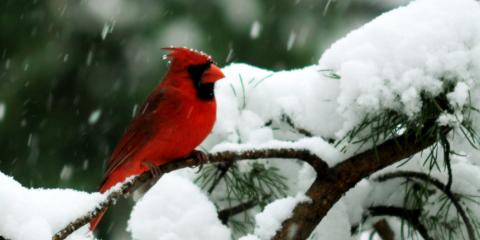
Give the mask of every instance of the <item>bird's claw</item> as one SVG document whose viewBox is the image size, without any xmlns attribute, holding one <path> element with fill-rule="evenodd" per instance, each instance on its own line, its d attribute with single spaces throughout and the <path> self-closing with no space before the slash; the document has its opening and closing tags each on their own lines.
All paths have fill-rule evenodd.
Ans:
<svg viewBox="0 0 480 240">
<path fill-rule="evenodd" d="M 205 152 L 197 150 L 193 150 L 191 154 L 191 159 L 192 157 L 195 161 L 199 162 L 199 169 L 197 173 L 201 171 L 203 169 L 203 165 L 207 163 L 208 163 L 209 159 L 207 154 Z"/>
<path fill-rule="evenodd" d="M 143 163 L 148 167 L 153 179 L 156 180 L 158 180 L 162 174 L 162 172 L 160 168 L 151 162 L 150 161 L 146 161 L 148 162 Z"/>
</svg>

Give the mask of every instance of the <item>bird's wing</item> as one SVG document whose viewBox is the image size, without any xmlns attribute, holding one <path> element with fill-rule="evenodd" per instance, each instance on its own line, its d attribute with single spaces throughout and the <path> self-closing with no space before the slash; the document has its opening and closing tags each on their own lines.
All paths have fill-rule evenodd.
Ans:
<svg viewBox="0 0 480 240">
<path fill-rule="evenodd" d="M 151 94 L 141 108 L 139 112 L 129 125 L 113 152 L 111 157 L 107 163 L 107 168 L 104 177 L 105 179 L 120 166 L 138 153 L 148 143 L 158 130 L 158 125 L 161 124 L 161 119 L 159 119 L 155 113 L 158 109 L 162 109 L 161 105 L 167 104 L 167 99 L 164 91 L 159 91 Z"/>
</svg>

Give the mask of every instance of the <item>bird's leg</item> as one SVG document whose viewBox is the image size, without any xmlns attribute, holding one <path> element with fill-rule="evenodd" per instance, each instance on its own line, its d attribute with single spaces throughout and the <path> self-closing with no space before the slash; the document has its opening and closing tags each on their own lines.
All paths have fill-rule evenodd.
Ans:
<svg viewBox="0 0 480 240">
<path fill-rule="evenodd" d="M 145 161 L 147 162 L 142 163 L 148 167 L 154 181 L 155 182 L 159 179 L 162 174 L 162 172 L 159 167 L 154 164 L 154 163 L 150 161 Z"/>
<path fill-rule="evenodd" d="M 201 171 L 203 167 L 204 164 L 208 163 L 209 159 L 207 154 L 205 152 L 197 150 L 193 150 L 189 156 L 195 160 L 200 163 L 198 172 L 199 171 Z"/>
</svg>

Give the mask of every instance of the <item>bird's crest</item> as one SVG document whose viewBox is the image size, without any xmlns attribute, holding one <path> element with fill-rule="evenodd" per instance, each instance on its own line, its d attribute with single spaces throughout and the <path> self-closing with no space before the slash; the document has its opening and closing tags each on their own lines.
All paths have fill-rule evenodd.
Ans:
<svg viewBox="0 0 480 240">
<path fill-rule="evenodd" d="M 208 62 L 212 62 L 212 58 L 208 55 L 202 52 L 192 49 L 184 47 L 169 47 L 167 48 L 163 48 L 163 49 L 171 52 L 167 55 L 165 55 L 165 58 L 169 60 L 174 64 L 176 63 L 180 63 L 187 66 L 192 65 L 204 64 Z"/>
</svg>

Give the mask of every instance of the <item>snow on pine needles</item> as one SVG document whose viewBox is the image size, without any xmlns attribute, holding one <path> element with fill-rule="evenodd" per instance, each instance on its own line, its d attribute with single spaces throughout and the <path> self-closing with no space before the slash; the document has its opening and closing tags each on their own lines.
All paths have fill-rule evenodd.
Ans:
<svg viewBox="0 0 480 240">
<path fill-rule="evenodd" d="M 477 2 L 470 0 L 449 1 L 445 0 L 418 0 L 382 15 L 364 26 L 352 32 L 332 45 L 322 56 L 319 63 L 321 68 L 331 69 L 341 76 L 339 83 L 338 111 L 345 120 L 342 129 L 336 135 L 343 135 L 361 122 L 365 115 L 387 110 L 397 111 L 413 118 L 421 111 L 423 94 L 434 97 L 442 93 L 449 82 L 462 85 L 462 89 L 470 89 L 476 86 L 480 75 L 480 8 Z M 458 109 L 464 107 L 465 100 L 459 106 L 453 97 L 449 104 Z M 457 93 L 457 98 L 465 98 L 467 91 Z"/>
</svg>

